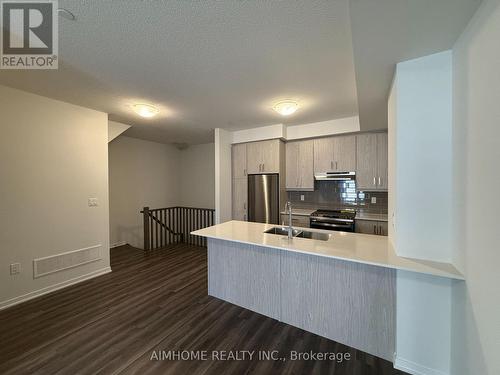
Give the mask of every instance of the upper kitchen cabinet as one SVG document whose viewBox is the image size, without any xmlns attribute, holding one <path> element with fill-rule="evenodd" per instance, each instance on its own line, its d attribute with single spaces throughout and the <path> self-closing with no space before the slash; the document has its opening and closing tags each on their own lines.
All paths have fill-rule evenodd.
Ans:
<svg viewBox="0 0 500 375">
<path fill-rule="evenodd" d="M 246 178 L 237 178 L 232 180 L 232 216 L 233 220 L 246 221 L 247 219 L 247 202 L 248 186 L 248 182 Z"/>
<path fill-rule="evenodd" d="M 388 152 L 387 133 L 371 133 L 369 134 L 363 134 L 356 136 L 357 140 L 357 155 L 356 178 L 356 186 L 358 190 L 387 190 L 388 186 L 388 177 L 387 173 L 388 169 Z"/>
<path fill-rule="evenodd" d="M 280 150 L 281 142 L 278 138 L 274 140 L 271 140 L 248 143 L 246 148 L 247 158 L 247 168 L 248 174 L 273 173 L 280 173 Z"/>
<path fill-rule="evenodd" d="M 310 140 L 300 141 L 288 142 L 286 145 L 286 190 L 310 191 L 314 191 L 314 175 L 313 171 L 314 150 L 314 141 Z"/>
<path fill-rule="evenodd" d="M 377 151 L 378 173 L 378 177 L 377 181 L 380 189 L 387 190 L 388 188 L 388 133 L 378 133 L 377 136 Z"/>
<path fill-rule="evenodd" d="M 236 144 L 232 146 L 232 178 L 243 178 L 247 176 L 247 144 Z"/>
<path fill-rule="evenodd" d="M 333 137 L 321 138 L 314 140 L 314 173 L 329 172 L 339 172 L 354 171 L 356 167 L 356 136 L 339 136 L 337 137 Z"/>
</svg>

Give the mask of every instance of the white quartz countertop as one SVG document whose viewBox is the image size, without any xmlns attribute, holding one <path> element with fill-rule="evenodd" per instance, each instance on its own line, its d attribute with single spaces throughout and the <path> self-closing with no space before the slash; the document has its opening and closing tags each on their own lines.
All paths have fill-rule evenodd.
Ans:
<svg viewBox="0 0 500 375">
<path fill-rule="evenodd" d="M 393 247 L 387 237 L 367 234 L 351 233 L 334 231 L 312 230 L 308 228 L 302 228 L 306 231 L 319 232 L 330 234 L 332 238 L 327 241 L 299 238 L 294 238 L 290 240 L 285 236 L 263 233 L 276 225 L 237 221 L 229 221 L 224 223 L 195 231 L 192 234 L 204 237 L 274 248 L 286 251 L 296 252 L 311 255 L 326 257 L 390 268 L 462 280 L 463 276 L 452 264 L 435 262 L 401 257 L 396 254 Z"/>
</svg>

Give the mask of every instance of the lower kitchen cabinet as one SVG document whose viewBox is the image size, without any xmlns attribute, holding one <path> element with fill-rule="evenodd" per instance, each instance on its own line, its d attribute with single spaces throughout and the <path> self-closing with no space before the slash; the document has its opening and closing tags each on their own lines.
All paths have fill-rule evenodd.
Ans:
<svg viewBox="0 0 500 375">
<path fill-rule="evenodd" d="M 292 226 L 302 227 L 307 228 L 309 228 L 310 224 L 309 223 L 309 216 L 299 215 L 292 215 Z M 284 225 L 288 225 L 289 223 L 289 216 L 286 214 L 282 214 L 281 217 L 281 224 Z"/>
<path fill-rule="evenodd" d="M 388 236 L 388 223 L 384 221 L 361 220 L 356 219 L 355 225 L 355 229 L 356 233 L 371 234 Z"/>
</svg>

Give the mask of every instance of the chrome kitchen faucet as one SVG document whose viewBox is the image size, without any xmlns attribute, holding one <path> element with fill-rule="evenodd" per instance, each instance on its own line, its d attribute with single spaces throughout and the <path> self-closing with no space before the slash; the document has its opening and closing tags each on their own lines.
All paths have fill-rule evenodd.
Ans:
<svg viewBox="0 0 500 375">
<path fill-rule="evenodd" d="M 289 218 L 288 233 L 288 239 L 292 239 L 293 237 L 292 218 L 292 206 L 290 201 L 287 201 L 285 207 L 285 215 L 287 211 L 286 210 L 288 209 Z"/>
</svg>

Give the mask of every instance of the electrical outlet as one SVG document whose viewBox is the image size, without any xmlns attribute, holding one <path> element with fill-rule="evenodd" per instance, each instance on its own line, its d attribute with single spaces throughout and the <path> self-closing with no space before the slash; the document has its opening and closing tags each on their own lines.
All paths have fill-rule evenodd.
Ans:
<svg viewBox="0 0 500 375">
<path fill-rule="evenodd" d="M 371 199 L 371 204 L 376 204 L 377 202 L 377 201 L 376 197 L 372 196 Z"/>
<path fill-rule="evenodd" d="M 96 198 L 89 198 L 88 201 L 88 206 L 91 207 L 97 207 L 98 205 L 98 199 Z"/>
<path fill-rule="evenodd" d="M 10 264 L 10 274 L 13 275 L 20 274 L 21 270 L 21 264 L 19 263 L 12 263 L 14 264 Z"/>
<path fill-rule="evenodd" d="M 301 194 L 303 195 L 300 195 L 300 200 L 303 201 L 305 200 L 305 195 Z"/>
</svg>

